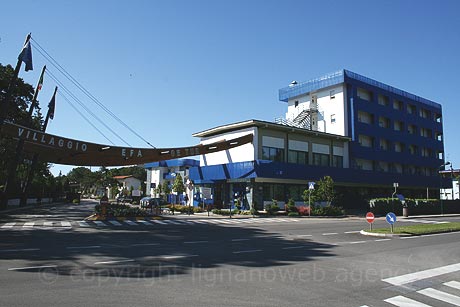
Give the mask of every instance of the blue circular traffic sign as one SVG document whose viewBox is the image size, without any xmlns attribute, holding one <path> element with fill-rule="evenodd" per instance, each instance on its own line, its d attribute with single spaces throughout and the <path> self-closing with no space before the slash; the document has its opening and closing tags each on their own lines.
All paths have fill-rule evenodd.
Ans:
<svg viewBox="0 0 460 307">
<path fill-rule="evenodd" d="M 393 225 L 396 221 L 396 215 L 393 213 L 391 212 L 386 215 L 386 220 L 389 224 Z"/>
</svg>

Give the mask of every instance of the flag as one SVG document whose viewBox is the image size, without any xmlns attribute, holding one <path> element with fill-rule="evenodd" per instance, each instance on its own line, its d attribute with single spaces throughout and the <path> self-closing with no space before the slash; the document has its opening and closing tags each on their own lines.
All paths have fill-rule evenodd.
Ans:
<svg viewBox="0 0 460 307">
<path fill-rule="evenodd" d="M 43 81 L 43 73 L 42 73 L 39 80 L 37 87 L 37 92 L 38 92 L 42 89 Z"/>
<path fill-rule="evenodd" d="M 26 67 L 25 66 L 25 71 L 33 70 L 32 57 L 32 51 L 30 43 L 30 38 L 24 46 L 19 56 L 18 55 L 18 60 L 19 60 L 25 63 Z"/>
<path fill-rule="evenodd" d="M 49 117 L 50 119 L 54 119 L 55 105 L 55 97 L 57 89 L 57 87 L 54 93 L 48 106 L 49 110 L 48 109 Z"/>
</svg>

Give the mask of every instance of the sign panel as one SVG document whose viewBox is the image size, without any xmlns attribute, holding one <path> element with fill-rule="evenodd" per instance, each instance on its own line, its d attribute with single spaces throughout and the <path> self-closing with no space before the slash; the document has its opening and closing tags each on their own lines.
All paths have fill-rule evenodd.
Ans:
<svg viewBox="0 0 460 307">
<path fill-rule="evenodd" d="M 17 141 L 22 140 L 24 143 L 24 153 L 38 154 L 41 161 L 59 164 L 81 166 L 114 166 L 133 165 L 199 155 L 222 151 L 249 143 L 253 142 L 253 135 L 249 134 L 241 137 L 229 140 L 224 140 L 209 144 L 174 148 L 141 148 L 119 147 L 115 146 L 91 143 L 85 141 L 72 139 L 46 133 L 22 126 L 7 122 L 2 125 L 2 138 L 6 137 Z"/>
<path fill-rule="evenodd" d="M 315 182 L 310 182 L 308 183 L 309 187 L 309 190 L 314 190 L 314 188 Z"/>
<path fill-rule="evenodd" d="M 372 212 L 368 212 L 366 215 L 366 219 L 369 224 L 370 222 L 370 224 L 374 222 L 375 218 L 374 214 Z"/>
<path fill-rule="evenodd" d="M 391 225 L 393 225 L 396 221 L 396 215 L 393 213 L 391 212 L 387 214 L 386 217 L 386 221 Z"/>
<path fill-rule="evenodd" d="M 212 198 L 212 194 L 211 193 L 212 189 L 210 188 L 204 187 L 200 187 L 200 193 L 201 193 L 203 198 L 207 199 L 211 199 Z"/>
</svg>

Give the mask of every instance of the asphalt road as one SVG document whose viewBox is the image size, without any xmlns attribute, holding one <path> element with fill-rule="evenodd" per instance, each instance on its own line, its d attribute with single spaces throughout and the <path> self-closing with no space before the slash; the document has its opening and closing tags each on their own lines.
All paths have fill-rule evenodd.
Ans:
<svg viewBox="0 0 460 307">
<path fill-rule="evenodd" d="M 0 215 L 0 306 L 7 306 L 149 306 L 392 306 L 414 301 L 430 306 L 460 306 L 460 233 L 404 238 L 381 238 L 362 236 L 358 231 L 369 227 L 364 218 L 331 219 L 262 219 L 221 220 L 211 218 L 180 216 L 168 217 L 177 224 L 128 224 L 82 227 L 77 223 L 89 214 L 94 204 L 86 203 L 79 205 L 54 205 L 25 212 L 18 211 Z M 407 220 L 399 223 L 430 223 L 459 220 L 456 216 Z M 384 219 L 378 218 L 374 227 L 389 227 Z M 71 227 L 62 226 L 65 221 L 71 222 Z M 11 227 L 2 227 L 9 223 L 16 223 Z"/>
</svg>

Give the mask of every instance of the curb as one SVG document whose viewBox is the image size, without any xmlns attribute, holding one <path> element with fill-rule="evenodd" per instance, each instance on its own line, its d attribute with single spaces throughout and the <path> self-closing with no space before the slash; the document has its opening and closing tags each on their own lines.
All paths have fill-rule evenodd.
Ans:
<svg viewBox="0 0 460 307">
<path fill-rule="evenodd" d="M 364 230 L 361 230 L 360 233 L 361 235 L 377 237 L 391 237 L 389 238 L 396 237 L 409 237 L 414 235 L 408 234 L 392 234 L 374 233 L 368 232 Z"/>
</svg>

